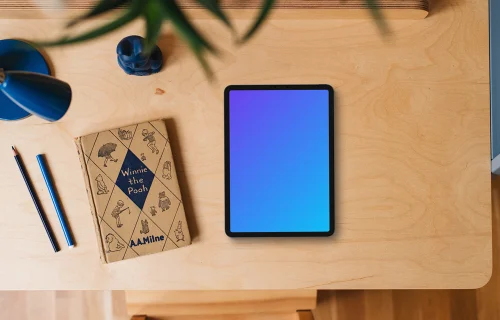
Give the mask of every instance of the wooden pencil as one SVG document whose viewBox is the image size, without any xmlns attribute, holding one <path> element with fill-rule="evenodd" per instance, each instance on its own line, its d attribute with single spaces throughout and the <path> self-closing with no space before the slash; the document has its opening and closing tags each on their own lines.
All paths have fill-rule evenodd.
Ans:
<svg viewBox="0 0 500 320">
<path fill-rule="evenodd" d="M 40 206 L 38 198 L 35 193 L 31 183 L 25 169 L 21 159 L 15 147 L 11 146 L 14 154 L 14 157 L 18 166 L 27 188 L 37 211 L 41 220 L 48 237 L 55 252 L 59 252 L 59 248 L 56 242 L 49 224 L 43 211 L 41 206 Z"/>
</svg>

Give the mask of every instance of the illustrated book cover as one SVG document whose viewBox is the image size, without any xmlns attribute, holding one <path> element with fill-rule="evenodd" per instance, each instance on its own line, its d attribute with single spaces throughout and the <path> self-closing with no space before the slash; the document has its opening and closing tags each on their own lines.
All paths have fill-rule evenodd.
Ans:
<svg viewBox="0 0 500 320">
<path fill-rule="evenodd" d="M 109 263 L 179 248 L 191 244 L 191 240 L 188 227 L 166 126 L 163 120 L 157 120 L 95 133 L 77 138 L 76 140 L 97 236 L 101 259 L 105 263 Z"/>
</svg>

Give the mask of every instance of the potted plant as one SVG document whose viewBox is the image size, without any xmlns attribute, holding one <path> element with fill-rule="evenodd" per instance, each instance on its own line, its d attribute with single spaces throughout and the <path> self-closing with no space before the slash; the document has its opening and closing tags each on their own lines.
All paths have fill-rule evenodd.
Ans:
<svg viewBox="0 0 500 320">
<path fill-rule="evenodd" d="M 123 12 L 114 19 L 95 29 L 80 35 L 62 38 L 52 42 L 43 43 L 44 46 L 56 46 L 72 44 L 83 42 L 99 37 L 118 29 L 137 19 L 143 19 L 146 25 L 145 46 L 146 52 L 151 51 L 155 46 L 161 31 L 162 23 L 170 22 L 179 35 L 188 45 L 199 61 L 208 75 L 213 75 L 205 58 L 206 53 L 217 54 L 217 49 L 201 35 L 184 13 L 177 0 L 99 0 L 89 12 L 71 21 L 66 27 L 70 28 L 80 23 L 99 16 L 118 8 L 125 8 Z M 218 0 L 196 0 L 199 5 L 210 12 L 234 33 L 238 44 L 242 44 L 249 40 L 256 33 L 268 16 L 276 0 L 263 0 L 262 5 L 256 19 L 250 27 L 242 36 L 238 36 L 230 20 L 224 12 Z M 365 0 L 367 7 L 371 9 L 372 14 L 382 31 L 386 29 L 381 16 L 377 8 L 377 0 Z"/>
</svg>

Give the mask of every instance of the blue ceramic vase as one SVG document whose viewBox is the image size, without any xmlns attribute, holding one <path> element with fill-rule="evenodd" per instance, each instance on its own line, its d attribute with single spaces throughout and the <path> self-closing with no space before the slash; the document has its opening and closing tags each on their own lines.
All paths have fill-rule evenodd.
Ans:
<svg viewBox="0 0 500 320">
<path fill-rule="evenodd" d="M 117 57 L 119 66 L 129 75 L 142 76 L 150 75 L 158 72 L 161 70 L 163 63 L 163 59 L 162 52 L 157 45 L 148 56 L 144 54 L 144 40 L 142 37 L 134 35 L 135 36 L 129 36 L 121 40 L 117 46 Z"/>
</svg>

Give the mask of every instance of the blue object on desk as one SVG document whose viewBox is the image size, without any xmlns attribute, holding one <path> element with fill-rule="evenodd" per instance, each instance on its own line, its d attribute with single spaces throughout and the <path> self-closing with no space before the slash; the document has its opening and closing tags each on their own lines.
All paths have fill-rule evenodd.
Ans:
<svg viewBox="0 0 500 320">
<path fill-rule="evenodd" d="M 0 106 L 2 107 L 0 113 L 0 119 L 13 120 L 21 119 L 31 114 L 35 114 L 49 121 L 57 121 L 67 112 L 72 98 L 72 92 L 70 86 L 66 83 L 48 75 L 49 73 L 47 64 L 41 55 L 35 48 L 24 42 L 17 40 L 2 40 L 0 43 L 0 91 L 1 97 Z"/>
<path fill-rule="evenodd" d="M 129 36 L 121 40 L 117 46 L 117 57 L 119 66 L 129 75 L 142 76 L 150 75 L 158 72 L 161 70 L 163 63 L 163 56 L 159 47 L 156 45 L 151 54 L 147 55 L 144 54 L 144 38 L 134 35 L 133 36 Z"/>
<path fill-rule="evenodd" d="M 50 75 L 50 70 L 48 65 L 41 53 L 33 47 L 27 43 L 19 40 L 8 39 L 6 40 L 0 40 L 0 68 L 6 71 L 26 71 L 49 75 Z M 5 120 L 19 120 L 30 116 L 31 113 L 21 108 L 0 90 L 0 119 Z"/>
<path fill-rule="evenodd" d="M 491 170 L 493 174 L 500 175 L 500 21 L 498 17 L 500 13 L 500 4 L 498 1 L 490 0 L 489 2 L 490 46 L 490 98 L 491 134 Z"/>
<path fill-rule="evenodd" d="M 36 156 L 38 162 L 43 176 L 54 206 L 65 237 L 67 243 L 70 248 L 74 247 L 74 242 L 72 238 L 70 230 L 68 226 L 61 206 L 58 198 L 47 166 L 43 155 L 40 154 Z"/>
<path fill-rule="evenodd" d="M 56 241 L 51 228 L 46 218 L 46 216 L 39 202 L 38 197 L 35 192 L 31 182 L 22 162 L 21 158 L 14 146 L 11 147 L 13 151 L 15 160 L 18 166 L 25 183 L 39 216 L 50 242 L 53 248 L 54 252 L 59 252 L 59 247 Z"/>
<path fill-rule="evenodd" d="M 68 109 L 72 99 L 72 92 L 70 86 L 66 83 L 50 76 L 34 73 L 19 71 L 13 71 L 5 72 L 0 71 L 0 90 L 13 102 L 19 107 L 48 121 L 56 121 L 63 117 Z"/>
</svg>

